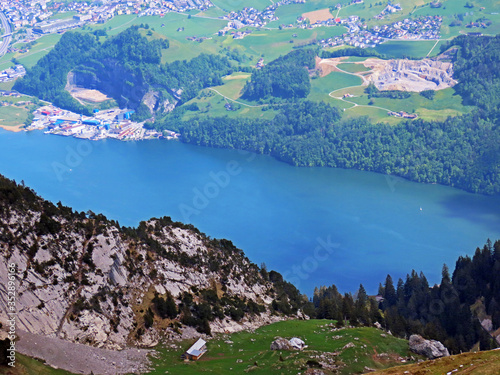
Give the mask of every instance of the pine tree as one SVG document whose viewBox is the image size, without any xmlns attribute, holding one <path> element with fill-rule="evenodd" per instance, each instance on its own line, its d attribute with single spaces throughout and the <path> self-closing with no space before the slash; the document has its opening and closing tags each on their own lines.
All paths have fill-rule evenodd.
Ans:
<svg viewBox="0 0 500 375">
<path fill-rule="evenodd" d="M 390 275 L 387 275 L 385 283 L 384 293 L 384 297 L 387 306 L 392 306 L 396 304 L 397 300 L 396 290 L 395 290 L 392 278 Z"/>
<path fill-rule="evenodd" d="M 448 266 L 445 264 L 443 264 L 442 271 L 442 283 L 445 282 L 450 283 L 451 281 L 449 270 Z"/>
</svg>

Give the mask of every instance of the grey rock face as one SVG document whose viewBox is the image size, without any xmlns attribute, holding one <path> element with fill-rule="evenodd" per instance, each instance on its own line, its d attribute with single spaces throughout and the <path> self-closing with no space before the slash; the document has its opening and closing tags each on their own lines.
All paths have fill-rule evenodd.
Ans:
<svg viewBox="0 0 500 375">
<path fill-rule="evenodd" d="M 293 350 L 293 348 L 289 341 L 286 339 L 279 337 L 271 343 L 270 349 L 273 350 Z"/>
<path fill-rule="evenodd" d="M 434 340 L 425 340 L 422 336 L 418 335 L 411 335 L 409 341 L 410 350 L 418 354 L 423 355 L 430 359 L 445 357 L 450 355 L 448 350 L 441 342 Z"/>
</svg>

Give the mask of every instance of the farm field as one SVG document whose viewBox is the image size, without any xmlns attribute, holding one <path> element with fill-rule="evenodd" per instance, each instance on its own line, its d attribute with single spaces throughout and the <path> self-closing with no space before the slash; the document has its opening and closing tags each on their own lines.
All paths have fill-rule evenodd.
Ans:
<svg viewBox="0 0 500 375">
<path fill-rule="evenodd" d="M 410 356 L 407 341 L 395 338 L 391 336 L 381 337 L 382 331 L 371 328 L 360 328 L 337 330 L 332 330 L 334 321 L 320 320 L 292 321 L 281 322 L 259 328 L 254 332 L 242 332 L 207 341 L 208 351 L 200 361 L 185 363 L 179 357 L 192 342 L 184 342 L 180 349 L 160 349 L 161 355 L 155 362 L 156 368 L 151 374 L 163 374 L 167 371 L 180 375 L 184 375 L 204 373 L 223 374 L 233 373 L 238 374 L 250 371 L 253 374 L 296 374 L 308 368 L 306 362 L 316 355 L 323 353 L 339 352 L 338 356 L 333 356 L 335 364 L 342 364 L 343 368 L 337 373 L 342 374 L 362 373 L 365 366 L 377 369 L 396 365 L 401 363 L 397 358 Z M 270 345 L 276 336 L 287 338 L 298 337 L 305 341 L 309 347 L 302 351 L 270 351 Z M 373 353 L 387 353 L 389 358 L 380 359 Z M 343 349 L 350 342 L 353 347 Z M 314 366 L 314 361 L 309 364 Z"/>
<path fill-rule="evenodd" d="M 414 58 L 425 58 L 431 50 L 436 43 L 436 41 L 388 41 L 383 43 L 376 46 L 375 50 L 380 53 L 385 54 L 399 58 L 409 57 Z M 439 54 L 439 46 L 435 46 L 437 47 L 432 50 L 433 54 L 431 56 Z"/>
<path fill-rule="evenodd" d="M 302 14 L 302 17 L 305 18 L 309 20 L 311 24 L 322 21 L 326 21 L 331 18 L 333 18 L 333 16 L 328 8 L 325 8 L 325 9 L 309 12 Z"/>
<path fill-rule="evenodd" d="M 226 11 L 236 10 L 240 10 L 246 7 L 252 7 L 261 10 L 273 4 L 273 2 L 269 0 L 215 0 L 211 2 L 218 8 L 222 9 Z"/>
<path fill-rule="evenodd" d="M 267 26 L 271 28 L 276 28 L 280 25 L 285 24 L 294 24 L 298 17 L 305 13 L 315 11 L 321 10 L 326 8 L 327 9 L 335 4 L 330 1 L 324 0 L 312 0 L 306 2 L 302 4 L 290 4 L 283 6 L 279 7 L 276 11 L 276 16 L 280 19 L 276 21 L 270 22 Z"/>
<path fill-rule="evenodd" d="M 50 34 L 37 39 L 36 43 L 32 49 L 28 52 L 24 54 L 18 53 L 11 53 L 7 54 L 0 58 L 0 69 L 6 69 L 13 65 L 11 61 L 12 58 L 15 58 L 22 64 L 27 68 L 29 68 L 35 65 L 37 61 L 49 52 L 59 40 L 62 36 L 59 34 Z"/>
<path fill-rule="evenodd" d="M 23 124 L 26 119 L 28 115 L 28 111 L 23 107 L 19 107 L 11 105 L 5 106 L 0 107 L 0 125 L 7 127 L 15 127 Z"/>
<path fill-rule="evenodd" d="M 299 29 L 267 30 L 263 29 L 254 32 L 241 40 L 236 40 L 229 36 L 224 37 L 223 45 L 234 48 L 238 48 L 241 52 L 258 57 L 264 57 L 266 63 L 274 59 L 291 51 L 294 46 L 306 44 L 311 42 L 316 39 L 321 39 L 339 35 L 345 32 L 345 27 L 339 27 L 330 28 L 324 27 L 319 27 L 311 30 Z M 298 36 L 293 37 L 294 33 Z"/>
<path fill-rule="evenodd" d="M 477 1 L 457 0 L 446 0 L 442 2 L 443 6 L 439 8 L 432 8 L 427 6 L 416 9 L 411 16 L 419 16 L 438 15 L 443 17 L 443 22 L 441 30 L 441 38 L 447 38 L 454 37 L 463 33 L 474 31 L 479 31 L 485 34 L 495 34 L 499 32 L 500 28 L 500 14 L 495 14 L 500 8 L 500 1 L 496 0 Z M 485 29 L 476 29 L 466 28 L 466 24 L 484 17 L 493 23 Z M 463 24 L 459 26 L 450 26 L 450 23 L 455 20 L 460 20 Z M 471 3 L 475 6 L 471 8 L 464 7 L 467 3 Z"/>
</svg>

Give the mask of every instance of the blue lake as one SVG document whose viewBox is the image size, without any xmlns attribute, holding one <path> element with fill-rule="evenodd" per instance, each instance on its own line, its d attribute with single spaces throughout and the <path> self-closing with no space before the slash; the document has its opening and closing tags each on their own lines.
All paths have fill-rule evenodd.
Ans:
<svg viewBox="0 0 500 375">
<path fill-rule="evenodd" d="M 154 216 L 170 216 L 175 220 L 191 223 L 211 237 L 231 239 L 256 264 L 265 262 L 268 268 L 277 270 L 310 297 L 315 286 L 336 284 L 341 291 L 355 291 L 361 282 L 373 294 L 389 272 L 396 281 L 414 269 L 425 273 L 431 283 L 439 282 L 442 264 L 447 263 L 452 270 L 458 255 L 472 254 L 477 246 L 482 246 L 488 238 L 500 239 L 500 197 L 489 197 L 471 194 L 445 186 L 417 184 L 401 179 L 368 172 L 325 168 L 296 168 L 267 157 L 244 152 L 196 147 L 172 141 L 147 141 L 126 143 L 110 140 L 91 142 L 34 132 L 16 134 L 0 130 L 0 173 L 19 182 L 22 180 L 44 198 L 70 206 L 79 211 L 100 212 L 126 226 L 137 226 L 138 222 Z"/>
</svg>

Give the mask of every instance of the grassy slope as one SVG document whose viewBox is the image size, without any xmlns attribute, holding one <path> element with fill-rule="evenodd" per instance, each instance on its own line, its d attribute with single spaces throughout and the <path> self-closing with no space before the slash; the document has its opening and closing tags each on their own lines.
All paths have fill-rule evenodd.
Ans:
<svg viewBox="0 0 500 375">
<path fill-rule="evenodd" d="M 454 370 L 458 374 L 491 375 L 495 375 L 499 374 L 500 368 L 500 350 L 474 353 L 466 353 L 430 361 L 426 361 L 418 364 L 414 364 L 372 373 L 375 375 L 392 375 L 401 374 L 426 375 L 439 375 L 446 374 Z"/>
<path fill-rule="evenodd" d="M 296 374 L 306 369 L 306 361 L 316 355 L 326 352 L 342 352 L 336 358 L 335 363 L 346 365 L 338 373 L 343 374 L 363 373 L 365 365 L 372 368 L 385 368 L 396 365 L 400 360 L 395 359 L 409 355 L 407 342 L 390 336 L 383 338 L 379 330 L 372 328 L 362 328 L 333 331 L 328 325 L 333 321 L 317 320 L 309 321 L 292 321 L 282 322 L 259 328 L 254 333 L 246 332 L 237 333 L 220 339 L 216 339 L 208 341 L 208 351 L 200 361 L 196 362 L 185 363 L 180 360 L 180 356 L 191 343 L 186 341 L 179 349 L 161 349 L 161 356 L 156 362 L 157 368 L 150 374 L 163 374 L 167 371 L 180 375 L 207 373 L 219 374 L 242 373 L 246 370 L 253 374 Z M 288 338 L 295 337 L 302 338 L 309 347 L 301 352 L 284 352 L 271 351 L 269 347 L 276 336 Z M 374 360 L 376 353 L 388 353 L 392 359 Z M 344 346 L 350 342 L 354 343 L 355 347 L 342 350 Z"/>
<path fill-rule="evenodd" d="M 219 116 L 256 118 L 267 119 L 272 119 L 277 112 L 273 110 L 268 110 L 257 103 L 248 101 L 241 98 L 243 88 L 245 84 L 250 78 L 250 73 L 236 72 L 223 78 L 224 84 L 220 86 L 213 87 L 213 90 L 207 89 L 203 90 L 198 96 L 187 103 L 188 104 L 196 103 L 203 112 L 186 112 L 182 119 L 187 120 L 195 117 L 206 116 L 219 117 Z M 241 103 L 239 109 L 228 111 L 225 107 L 226 103 L 234 103 L 230 100 L 226 100 L 224 97 L 235 100 Z M 213 91 L 216 90 L 220 95 Z"/>
<path fill-rule="evenodd" d="M 67 375 L 71 375 L 71 373 L 63 370 L 53 368 L 43 364 L 41 361 L 27 357 L 18 353 L 17 352 L 16 359 L 15 368 L 0 366 L 0 374 L 5 375 Z"/>
<path fill-rule="evenodd" d="M 332 357 L 337 365 L 343 366 L 338 374 L 346 374 L 362 373 L 365 366 L 376 369 L 382 369 L 401 364 L 401 357 L 410 356 L 407 341 L 390 336 L 382 337 L 379 330 L 372 328 L 360 328 L 332 331 L 334 321 L 322 320 L 298 321 L 296 320 L 277 323 L 262 327 L 253 332 L 242 332 L 210 339 L 207 345 L 208 351 L 200 361 L 186 363 L 180 360 L 180 356 L 193 341 L 181 342 L 178 349 L 156 348 L 161 354 L 152 360 L 155 368 L 150 375 L 170 373 L 168 374 L 184 375 L 204 373 L 221 374 L 239 374 L 251 367 L 251 374 L 295 374 L 307 368 L 306 361 L 317 354 L 338 352 L 339 354 Z M 70 375 L 67 371 L 53 369 L 36 360 L 17 354 L 16 369 L 0 368 L 0 374 L 11 375 Z M 301 352 L 271 351 L 269 346 L 276 336 L 288 338 L 295 337 L 302 338 L 309 347 Z M 354 343 L 354 348 L 342 349 L 347 343 Z M 376 356 L 383 353 L 389 356 Z"/>
<path fill-rule="evenodd" d="M 22 125 L 26 119 L 28 115 L 28 111 L 24 107 L 10 106 L 2 106 L 0 109 L 0 125 L 5 126 L 13 126 Z"/>
</svg>

